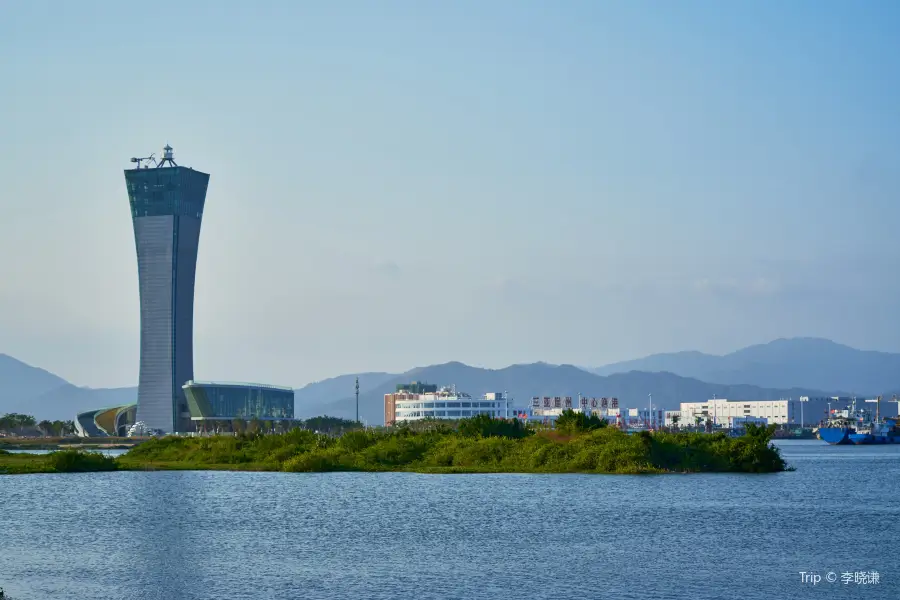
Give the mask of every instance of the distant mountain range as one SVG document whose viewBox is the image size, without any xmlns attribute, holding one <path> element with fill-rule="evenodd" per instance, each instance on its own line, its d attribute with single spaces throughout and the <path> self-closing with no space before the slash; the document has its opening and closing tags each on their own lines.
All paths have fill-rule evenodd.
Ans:
<svg viewBox="0 0 900 600">
<path fill-rule="evenodd" d="M 296 415 L 303 418 L 325 414 L 348 418 L 355 417 L 354 380 L 360 378 L 360 417 L 375 425 L 383 422 L 383 395 L 394 390 L 397 384 L 414 380 L 453 386 L 474 396 L 489 392 L 507 392 L 523 407 L 535 396 L 573 396 L 618 397 L 622 406 L 643 407 L 648 404 L 648 394 L 653 393 L 653 404 L 662 409 L 677 408 L 680 402 L 704 400 L 709 398 L 762 399 L 848 394 L 872 395 L 900 389 L 900 354 L 860 351 L 823 339 L 794 338 L 751 347 L 723 356 L 691 352 L 659 354 L 594 369 L 539 363 L 512 366 L 501 369 L 481 369 L 456 362 L 417 368 L 401 373 L 376 372 L 344 375 L 309 384 L 295 391 Z M 0 353 L 0 413 L 21 412 L 34 415 L 38 419 L 72 419 L 78 412 L 137 401 L 135 388 L 90 389 L 75 386 L 55 375 Z"/>
<path fill-rule="evenodd" d="M 354 393 L 355 379 L 359 378 L 361 395 L 382 384 L 399 376 L 398 374 L 394 374 L 379 372 L 371 372 L 338 376 L 309 384 L 301 388 L 295 390 L 295 405 L 298 409 L 326 405 L 336 399 L 343 398 Z M 306 416 L 319 416 L 310 414 Z"/>
<path fill-rule="evenodd" d="M 0 353 L 0 402 L 11 402 L 17 399 L 42 394 L 67 384 L 65 380 L 45 370 L 28 365 L 5 354 Z"/>
<path fill-rule="evenodd" d="M 721 356 L 692 351 L 652 355 L 639 359 L 616 363 L 589 370 L 601 376 L 632 371 L 668 372 L 713 383 L 742 383 L 774 388 L 796 386 L 873 395 L 900 388 L 900 354 L 858 350 L 826 339 L 814 338 L 777 339 L 767 344 L 755 345 Z"/>
<path fill-rule="evenodd" d="M 94 389 L 75 386 L 60 377 L 42 369 L 28 365 L 8 355 L 0 354 L 0 414 L 15 412 L 33 415 L 38 420 L 67 420 L 74 419 L 76 414 L 87 410 L 126 404 L 135 402 L 137 397 L 137 388 L 108 388 Z"/>
</svg>

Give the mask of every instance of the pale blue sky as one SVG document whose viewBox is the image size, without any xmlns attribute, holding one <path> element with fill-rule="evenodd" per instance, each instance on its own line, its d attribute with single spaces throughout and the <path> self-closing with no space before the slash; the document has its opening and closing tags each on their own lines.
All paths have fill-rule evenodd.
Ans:
<svg viewBox="0 0 900 600">
<path fill-rule="evenodd" d="M 137 384 L 139 328 L 136 260 L 123 174 L 130 158 L 173 144 L 178 162 L 211 173 L 198 265 L 195 317 L 195 375 L 296 385 L 351 371 L 404 369 L 452 360 L 491 367 L 538 360 L 596 365 L 660 351 L 691 349 L 721 352 L 787 335 L 823 336 L 864 348 L 900 351 L 898 196 L 900 185 L 900 2 L 694 2 L 508 1 L 308 2 L 294 1 L 157 3 L 13 0 L 0 3 L 0 350 L 91 387 Z"/>
</svg>

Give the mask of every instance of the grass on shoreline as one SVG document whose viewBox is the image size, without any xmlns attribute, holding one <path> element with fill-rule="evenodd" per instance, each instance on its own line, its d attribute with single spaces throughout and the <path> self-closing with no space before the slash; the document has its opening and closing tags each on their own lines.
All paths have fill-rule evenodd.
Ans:
<svg viewBox="0 0 900 600">
<path fill-rule="evenodd" d="M 148 438 L 109 437 L 99 438 L 85 438 L 70 436 L 66 437 L 0 437 L 0 450 L 52 450 L 72 448 L 129 449 Z"/>
<path fill-rule="evenodd" d="M 0 474 L 55 473 L 91 472 L 111 471 L 118 470 L 119 466 L 115 459 L 98 453 L 75 450 L 64 450 L 43 454 L 13 453 L 0 449 Z"/>
<path fill-rule="evenodd" d="M 404 428 L 385 432 L 353 431 L 336 438 L 299 429 L 285 434 L 200 437 L 167 437 L 149 440 L 116 458 L 70 450 L 43 455 L 0 454 L 0 473 L 96 471 L 105 470 L 215 470 L 306 472 L 355 471 L 403 471 L 429 473 L 608 473 L 631 474 L 712 472 L 764 473 L 787 469 L 779 451 L 770 444 L 772 428 L 748 427 L 747 435 L 734 439 L 721 434 L 683 433 L 642 433 L 630 435 L 615 428 L 589 425 L 592 429 L 583 431 L 577 423 L 574 429 L 536 432 L 507 422 L 473 421 L 460 423 L 458 432 L 442 426 L 430 431 L 415 432 Z"/>
</svg>

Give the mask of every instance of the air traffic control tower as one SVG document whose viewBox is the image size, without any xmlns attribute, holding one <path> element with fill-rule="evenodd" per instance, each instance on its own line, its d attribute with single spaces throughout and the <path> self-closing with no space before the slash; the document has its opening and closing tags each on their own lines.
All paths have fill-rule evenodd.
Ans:
<svg viewBox="0 0 900 600">
<path fill-rule="evenodd" d="M 154 157 L 130 158 L 136 168 L 124 170 L 133 223 L 138 264 L 140 303 L 140 369 L 136 420 L 145 422 L 147 427 L 168 433 L 192 431 L 193 427 L 182 386 L 193 379 L 193 305 L 196 263 L 201 222 L 209 178 L 208 174 L 177 165 L 173 159 L 173 149 L 167 145 L 160 160 Z"/>
</svg>

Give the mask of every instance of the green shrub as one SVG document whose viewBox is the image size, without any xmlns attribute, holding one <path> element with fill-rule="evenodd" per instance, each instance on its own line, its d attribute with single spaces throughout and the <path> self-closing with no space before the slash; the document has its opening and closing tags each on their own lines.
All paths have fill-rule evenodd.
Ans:
<svg viewBox="0 0 900 600">
<path fill-rule="evenodd" d="M 297 455 L 289 460 L 283 465 L 282 470 L 292 472 L 322 472 L 356 470 L 351 462 L 344 460 L 346 458 L 339 448 L 327 448 L 325 449 L 317 449 Z"/>
<path fill-rule="evenodd" d="M 62 451 L 53 452 L 48 455 L 48 463 L 51 468 L 58 472 L 64 473 L 77 472 L 87 472 L 110 471 L 116 470 L 118 466 L 115 459 L 98 453 L 75 450 L 64 450 Z"/>
<path fill-rule="evenodd" d="M 339 440 L 339 445 L 346 450 L 352 452 L 359 452 L 377 443 L 377 442 L 384 437 L 372 432 L 364 431 L 353 431 L 343 435 Z"/>
<path fill-rule="evenodd" d="M 517 419 L 497 419 L 485 414 L 480 414 L 469 418 L 460 420 L 458 427 L 459 433 L 466 437 L 502 437 L 518 439 L 532 435 L 533 431 Z"/>
<path fill-rule="evenodd" d="M 415 462 L 422 458 L 435 436 L 429 433 L 392 436 L 386 437 L 375 444 L 365 449 L 361 454 L 365 464 L 377 470 L 381 470 L 387 467 L 394 468 L 401 467 Z"/>
<path fill-rule="evenodd" d="M 453 466 L 480 468 L 501 466 L 505 458 L 515 450 L 515 441 L 494 436 L 480 439 L 467 440 L 457 448 L 457 452 L 453 459 Z"/>
<path fill-rule="evenodd" d="M 608 425 L 607 421 L 594 414 L 589 415 L 582 412 L 576 412 L 571 409 L 565 409 L 556 420 L 555 427 L 560 432 L 572 434 L 586 432 L 605 427 Z"/>
</svg>

